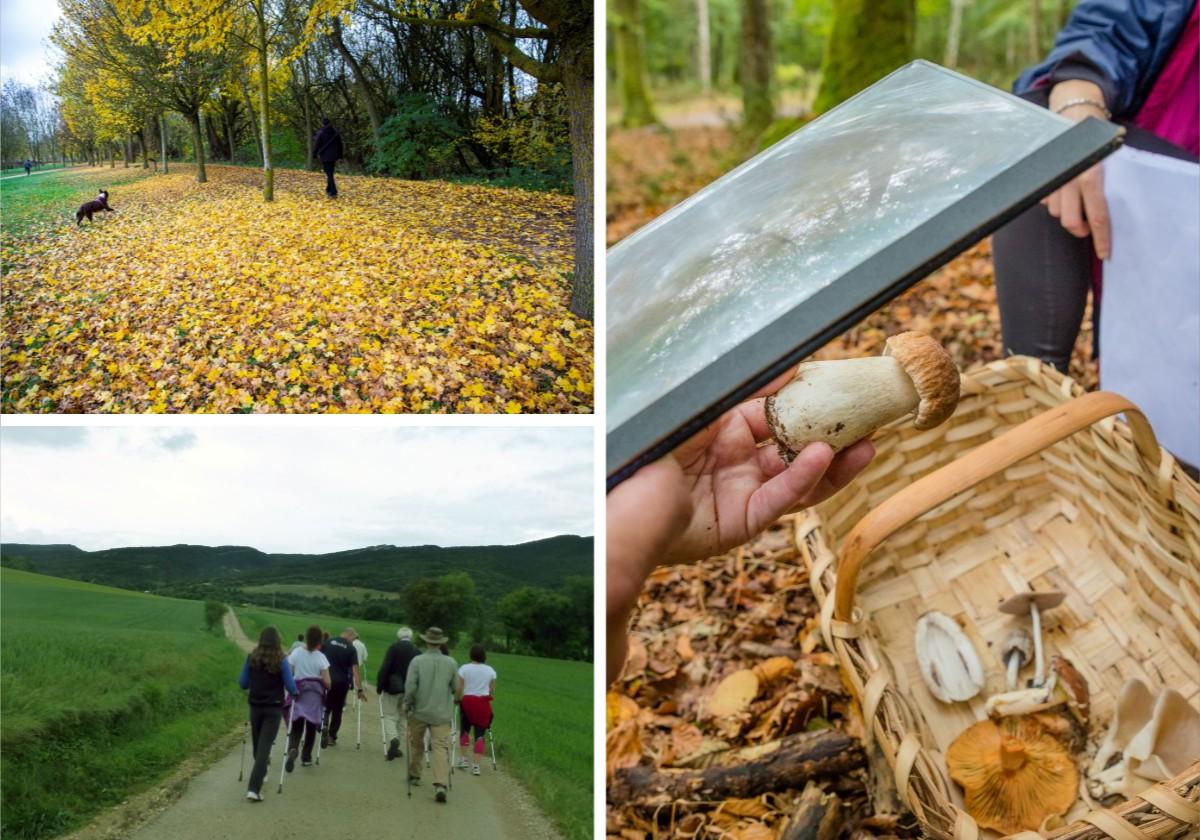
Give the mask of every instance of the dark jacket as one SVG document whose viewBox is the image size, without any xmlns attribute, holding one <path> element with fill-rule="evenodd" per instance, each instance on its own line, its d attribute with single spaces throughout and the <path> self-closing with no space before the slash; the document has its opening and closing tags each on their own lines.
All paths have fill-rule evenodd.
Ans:
<svg viewBox="0 0 1200 840">
<path fill-rule="evenodd" d="M 403 686 L 406 680 L 410 663 L 420 652 L 411 640 L 399 640 L 391 645 L 387 651 L 380 669 L 377 675 L 376 688 L 377 693 L 403 693 Z"/>
<path fill-rule="evenodd" d="M 249 689 L 249 704 L 256 706 L 283 706 L 283 692 L 295 695 L 297 691 L 288 660 L 283 658 L 279 673 L 272 673 L 250 666 L 250 656 L 246 657 L 239 679 L 239 686 L 244 689 Z"/>
<path fill-rule="evenodd" d="M 318 132 L 314 140 L 314 152 L 322 163 L 334 163 L 343 156 L 342 140 L 337 131 L 331 126 L 323 126 Z"/>
<path fill-rule="evenodd" d="M 1104 93 L 1108 108 L 1116 118 L 1131 118 L 1140 110 L 1167 61 L 1191 14 L 1196 0 L 1083 0 L 1075 8 L 1057 38 L 1053 49 L 1044 62 L 1023 72 L 1013 86 L 1018 95 L 1043 84 L 1083 78 L 1096 83 Z"/>
</svg>

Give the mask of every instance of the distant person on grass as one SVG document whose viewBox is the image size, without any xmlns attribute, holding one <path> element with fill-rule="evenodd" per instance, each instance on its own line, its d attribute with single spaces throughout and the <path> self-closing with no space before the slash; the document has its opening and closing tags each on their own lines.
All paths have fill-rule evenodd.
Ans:
<svg viewBox="0 0 1200 840">
<path fill-rule="evenodd" d="M 302 681 L 319 681 L 325 691 L 329 690 L 331 683 L 329 659 L 318 649 L 322 638 L 322 630 L 318 625 L 312 625 L 306 630 L 304 648 L 293 651 L 288 658 L 294 677 L 298 684 Z M 321 710 L 319 702 L 315 709 L 302 697 L 300 701 L 293 704 L 288 753 L 285 768 L 288 772 L 292 772 L 296 760 L 301 733 L 304 737 L 303 751 L 300 755 L 303 766 L 310 766 L 312 762 L 312 750 L 321 719 Z M 296 715 L 303 719 L 299 726 L 295 725 Z"/>
<path fill-rule="evenodd" d="M 239 680 L 239 687 L 250 690 L 248 696 L 252 751 L 254 762 L 248 785 L 246 798 L 255 802 L 264 801 L 260 791 L 266 774 L 270 755 L 282 718 L 284 691 L 296 698 L 298 692 L 289 663 L 283 651 L 281 635 L 274 625 L 269 625 L 262 630 L 257 646 L 246 658 Z"/>
<path fill-rule="evenodd" d="M 336 163 L 343 155 L 342 139 L 327 117 L 322 117 L 322 126 L 314 140 L 314 152 L 320 161 L 327 178 L 326 194 L 331 198 L 336 198 L 338 193 L 334 178 L 334 172 Z"/>
<path fill-rule="evenodd" d="M 406 741 L 406 719 L 402 712 L 404 701 L 406 679 L 410 664 L 419 652 L 412 640 L 414 631 L 407 627 L 400 627 L 397 632 L 397 640 L 388 649 L 377 676 L 376 690 L 381 699 L 383 734 L 389 745 L 385 758 L 390 761 L 402 755 L 401 745 Z"/>
<path fill-rule="evenodd" d="M 420 637 L 426 644 L 426 650 L 411 661 L 405 683 L 405 707 L 409 717 L 409 777 L 412 784 L 419 784 L 422 769 L 423 747 L 426 730 L 430 733 L 435 800 L 441 803 L 446 802 L 450 768 L 449 763 L 450 732 L 454 702 L 459 699 L 457 665 L 453 659 L 441 652 L 439 646 L 447 643 L 448 639 L 439 627 L 431 627 Z"/>
<path fill-rule="evenodd" d="M 472 768 L 473 775 L 481 775 L 481 761 L 484 754 L 484 737 L 493 720 L 492 702 L 497 675 L 495 670 L 486 663 L 486 654 L 482 645 L 474 643 L 469 652 L 471 661 L 458 669 L 458 691 L 461 698 L 460 713 L 460 745 L 463 751 L 459 766 L 465 769 L 468 765 L 466 750 L 470 743 L 470 732 L 474 731 L 474 760 Z"/>
<path fill-rule="evenodd" d="M 329 662 L 329 671 L 331 684 L 325 703 L 325 719 L 326 723 L 322 737 L 322 748 L 336 745 L 348 692 L 353 685 L 359 700 L 365 699 L 356 649 L 353 643 L 358 636 L 354 628 L 345 628 L 339 637 L 329 639 L 322 647 L 321 651 Z"/>
<path fill-rule="evenodd" d="M 25 171 L 27 176 L 31 174 L 32 163 L 30 159 L 26 159 L 23 164 Z"/>
</svg>

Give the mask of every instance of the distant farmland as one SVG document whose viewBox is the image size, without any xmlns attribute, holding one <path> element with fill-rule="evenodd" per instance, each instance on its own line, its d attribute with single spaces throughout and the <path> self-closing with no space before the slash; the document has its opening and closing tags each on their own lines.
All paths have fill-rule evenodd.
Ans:
<svg viewBox="0 0 1200 840">
<path fill-rule="evenodd" d="M 0 726 L 0 791 L 4 804 L 0 833 L 6 838 L 43 838 L 69 830 L 99 811 L 153 785 L 192 752 L 233 728 L 244 716 L 244 699 L 235 682 L 243 656 L 231 642 L 205 630 L 202 602 L 164 598 L 2 568 L 0 572 L 0 691 L 3 695 L 3 717 Z"/>
<path fill-rule="evenodd" d="M 354 601 L 363 601 L 372 598 L 380 599 L 397 597 L 397 593 L 363 587 L 349 586 L 338 586 L 319 584 L 291 584 L 279 583 L 240 587 L 243 593 L 269 596 L 273 593 L 300 595 L 310 597 L 328 599 L 344 599 Z"/>
</svg>

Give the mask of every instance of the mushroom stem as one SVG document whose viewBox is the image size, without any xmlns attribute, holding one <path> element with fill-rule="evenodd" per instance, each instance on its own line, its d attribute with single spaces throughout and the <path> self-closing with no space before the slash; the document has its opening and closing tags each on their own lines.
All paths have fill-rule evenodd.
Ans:
<svg viewBox="0 0 1200 840">
<path fill-rule="evenodd" d="M 1023 767 L 1026 761 L 1026 750 L 1020 739 L 1012 737 L 1005 737 L 1001 740 L 999 757 L 1001 769 L 1006 772 L 1013 772 Z"/>
<path fill-rule="evenodd" d="M 1008 691 L 1015 689 L 1018 674 L 1021 662 L 1018 653 L 1014 652 L 1009 655 L 1007 662 L 1007 677 L 1006 684 Z"/>
<path fill-rule="evenodd" d="M 884 425 L 917 409 L 920 398 L 909 375 L 894 357 L 880 356 L 868 358 L 809 362 L 800 365 L 793 380 L 767 400 L 766 412 L 768 423 L 777 442 L 792 454 L 797 453 L 808 443 L 824 441 L 836 451 L 868 436 Z"/>
<path fill-rule="evenodd" d="M 1041 687 L 1044 683 L 1044 660 L 1041 629 L 1040 611 L 1035 601 L 1030 603 L 1035 653 L 1035 664 L 1034 687 Z"/>
</svg>

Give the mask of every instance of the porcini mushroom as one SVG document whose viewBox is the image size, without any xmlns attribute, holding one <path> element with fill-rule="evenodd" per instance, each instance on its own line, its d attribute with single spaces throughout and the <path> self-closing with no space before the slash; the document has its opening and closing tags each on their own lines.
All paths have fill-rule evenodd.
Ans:
<svg viewBox="0 0 1200 840">
<path fill-rule="evenodd" d="M 1079 777 L 1074 763 L 1057 740 L 1043 732 L 1037 723 L 1024 718 L 1005 718 L 998 722 L 987 720 L 976 723 L 959 735 L 947 750 L 946 761 L 950 777 L 964 789 L 966 810 L 980 826 L 1009 834 L 1024 830 L 1036 831 L 1047 817 L 1064 814 L 1075 801 Z"/>
<path fill-rule="evenodd" d="M 1064 600 L 1066 594 L 1057 590 L 1046 590 L 1038 592 L 1034 591 L 1019 593 L 1004 600 L 999 606 L 999 610 L 1007 614 L 1018 615 L 1030 613 L 1032 621 L 1032 634 L 1034 642 L 1035 664 L 1034 687 L 1044 685 L 1044 659 L 1041 632 L 1041 613 L 1058 605 Z"/>
<path fill-rule="evenodd" d="M 915 632 L 915 651 L 921 675 L 930 691 L 939 700 L 946 703 L 968 700 L 978 694 L 985 682 L 982 664 L 974 647 L 957 623 L 950 617 L 938 611 L 929 611 L 918 619 Z"/>
<path fill-rule="evenodd" d="M 935 428 L 951 416 L 959 399 L 960 375 L 949 355 L 936 340 L 912 330 L 888 338 L 882 356 L 870 358 L 804 362 L 797 368 L 794 379 L 765 401 L 766 420 L 784 460 L 789 462 L 809 443 L 823 441 L 837 451 L 867 436 L 888 423 L 915 411 L 914 427 L 921 430 Z"/>
<path fill-rule="evenodd" d="M 1017 627 L 1010 632 L 1003 643 L 1002 658 L 1006 665 L 1006 686 L 1010 691 L 1016 688 L 1018 672 L 1021 667 L 1030 661 L 1033 651 L 1033 643 L 1029 632 L 1023 628 Z"/>
</svg>

